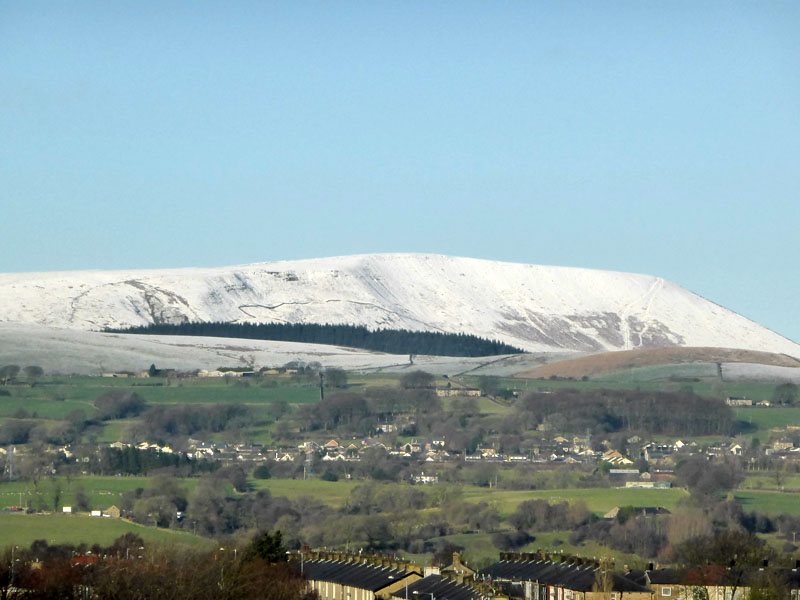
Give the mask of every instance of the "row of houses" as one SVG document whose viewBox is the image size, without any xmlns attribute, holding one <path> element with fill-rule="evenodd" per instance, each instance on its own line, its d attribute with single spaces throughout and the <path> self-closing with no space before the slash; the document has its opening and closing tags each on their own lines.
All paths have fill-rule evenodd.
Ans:
<svg viewBox="0 0 800 600">
<path fill-rule="evenodd" d="M 422 568 L 415 564 L 388 558 L 332 553 L 307 553 L 294 555 L 309 586 L 323 600 L 383 600 L 411 598 L 415 600 L 477 600 L 506 598 L 514 600 L 693 600 L 700 597 L 709 600 L 747 600 L 752 588 L 769 578 L 788 588 L 792 600 L 800 599 L 800 572 L 796 569 L 746 569 L 708 565 L 692 569 L 655 569 L 651 563 L 647 569 L 615 571 L 612 563 L 601 564 L 594 560 L 568 556 L 552 557 L 543 553 L 531 554 L 501 553 L 499 561 L 477 572 L 467 567 L 456 552 L 452 564 L 444 568 Z"/>
<path fill-rule="evenodd" d="M 746 600 L 750 595 L 751 589 L 768 579 L 776 581 L 789 590 L 792 600 L 800 599 L 800 571 L 796 569 L 743 568 L 708 565 L 691 569 L 654 569 L 651 563 L 647 569 L 615 571 L 592 560 L 563 556 L 557 559 L 541 554 L 519 554 L 501 553 L 500 560 L 476 575 L 511 598 L 534 600 L 693 600 L 700 597 L 709 600 Z"/>
<path fill-rule="evenodd" d="M 652 589 L 627 577 L 623 574 L 601 566 L 595 561 L 573 558 L 557 561 L 546 556 L 534 555 L 515 555 L 501 553 L 500 560 L 478 573 L 478 577 L 500 590 L 509 598 L 523 598 L 527 600 L 623 600 L 653 600 Z"/>
<path fill-rule="evenodd" d="M 454 555 L 454 563 L 445 569 L 422 567 L 414 563 L 388 558 L 340 553 L 312 553 L 308 555 L 295 554 L 291 557 L 298 562 L 302 575 L 307 579 L 309 588 L 315 592 L 321 600 L 388 600 L 392 599 L 437 600 L 487 600 L 492 597 L 490 587 L 474 580 L 474 572 L 460 562 L 458 554 Z"/>
</svg>

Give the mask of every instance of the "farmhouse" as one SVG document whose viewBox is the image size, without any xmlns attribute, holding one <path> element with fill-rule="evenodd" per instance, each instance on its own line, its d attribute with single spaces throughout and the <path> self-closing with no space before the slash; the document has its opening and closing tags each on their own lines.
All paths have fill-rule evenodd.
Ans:
<svg viewBox="0 0 800 600">
<path fill-rule="evenodd" d="M 459 388 L 449 387 L 447 388 L 438 388 L 435 390 L 438 397 L 453 397 L 457 396 L 480 397 L 482 394 L 480 389 L 474 388 Z"/>
</svg>

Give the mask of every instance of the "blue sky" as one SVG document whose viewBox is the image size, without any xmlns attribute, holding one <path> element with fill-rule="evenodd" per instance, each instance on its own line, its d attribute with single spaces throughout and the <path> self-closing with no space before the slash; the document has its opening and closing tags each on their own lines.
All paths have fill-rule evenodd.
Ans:
<svg viewBox="0 0 800 600">
<path fill-rule="evenodd" d="M 799 341 L 797 248 L 800 221 L 800 2 L 198 2 L 40 2 L 19 0 L 0 5 L 0 271 L 206 266 L 372 252 L 428 252 L 521 262 L 641 272 L 665 277 Z"/>
</svg>

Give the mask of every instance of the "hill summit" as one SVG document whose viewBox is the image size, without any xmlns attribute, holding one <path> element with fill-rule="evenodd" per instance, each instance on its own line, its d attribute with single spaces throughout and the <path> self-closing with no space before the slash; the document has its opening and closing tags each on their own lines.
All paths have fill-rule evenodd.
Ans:
<svg viewBox="0 0 800 600">
<path fill-rule="evenodd" d="M 500 341 L 535 352 L 597 352 L 671 346 L 700 346 L 748 349 L 800 356 L 800 345 L 752 321 L 662 278 L 646 275 L 576 268 L 520 264 L 427 254 L 374 254 L 252 264 L 235 267 L 0 274 L 0 320 L 84 330 L 196 321 L 353 324 L 377 328 L 467 333 Z"/>
</svg>

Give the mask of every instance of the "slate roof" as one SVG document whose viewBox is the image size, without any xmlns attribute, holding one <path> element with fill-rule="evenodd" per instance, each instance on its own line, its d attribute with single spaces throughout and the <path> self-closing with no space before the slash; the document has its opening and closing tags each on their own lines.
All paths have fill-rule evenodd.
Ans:
<svg viewBox="0 0 800 600">
<path fill-rule="evenodd" d="M 665 585 L 678 584 L 686 583 L 686 573 L 673 568 L 667 568 L 665 569 L 649 570 L 645 572 L 651 584 Z"/>
<path fill-rule="evenodd" d="M 309 580 L 328 582 L 364 589 L 375 592 L 406 577 L 409 573 L 404 570 L 378 566 L 370 564 L 328 560 L 319 560 L 315 561 L 303 561 L 303 576 Z"/>
<path fill-rule="evenodd" d="M 648 581 L 654 585 L 712 585 L 733 586 L 746 585 L 761 572 L 757 569 L 734 569 L 711 565 L 695 569 L 685 570 L 669 568 L 650 570 L 633 570 L 626 574 L 626 578 L 640 585 L 646 585 Z M 780 568 L 769 571 L 779 576 L 791 589 L 800 589 L 800 573 L 797 569 Z"/>
<path fill-rule="evenodd" d="M 430 575 L 426 577 L 408 585 L 408 598 L 414 600 L 430 600 L 432 596 L 437 600 L 478 600 L 482 598 L 481 594 L 477 591 L 469 587 L 438 575 Z M 393 593 L 393 597 L 404 599 L 406 591 L 404 587 Z"/>
<path fill-rule="evenodd" d="M 566 563 L 557 563 L 550 561 L 516 561 L 502 560 L 479 572 L 480 577 L 504 580 L 537 582 L 541 584 L 557 586 L 576 591 L 591 592 L 597 581 L 597 570 L 592 566 L 579 565 Z M 620 592 L 652 592 L 649 588 L 616 572 L 611 572 L 612 590 Z"/>
</svg>

